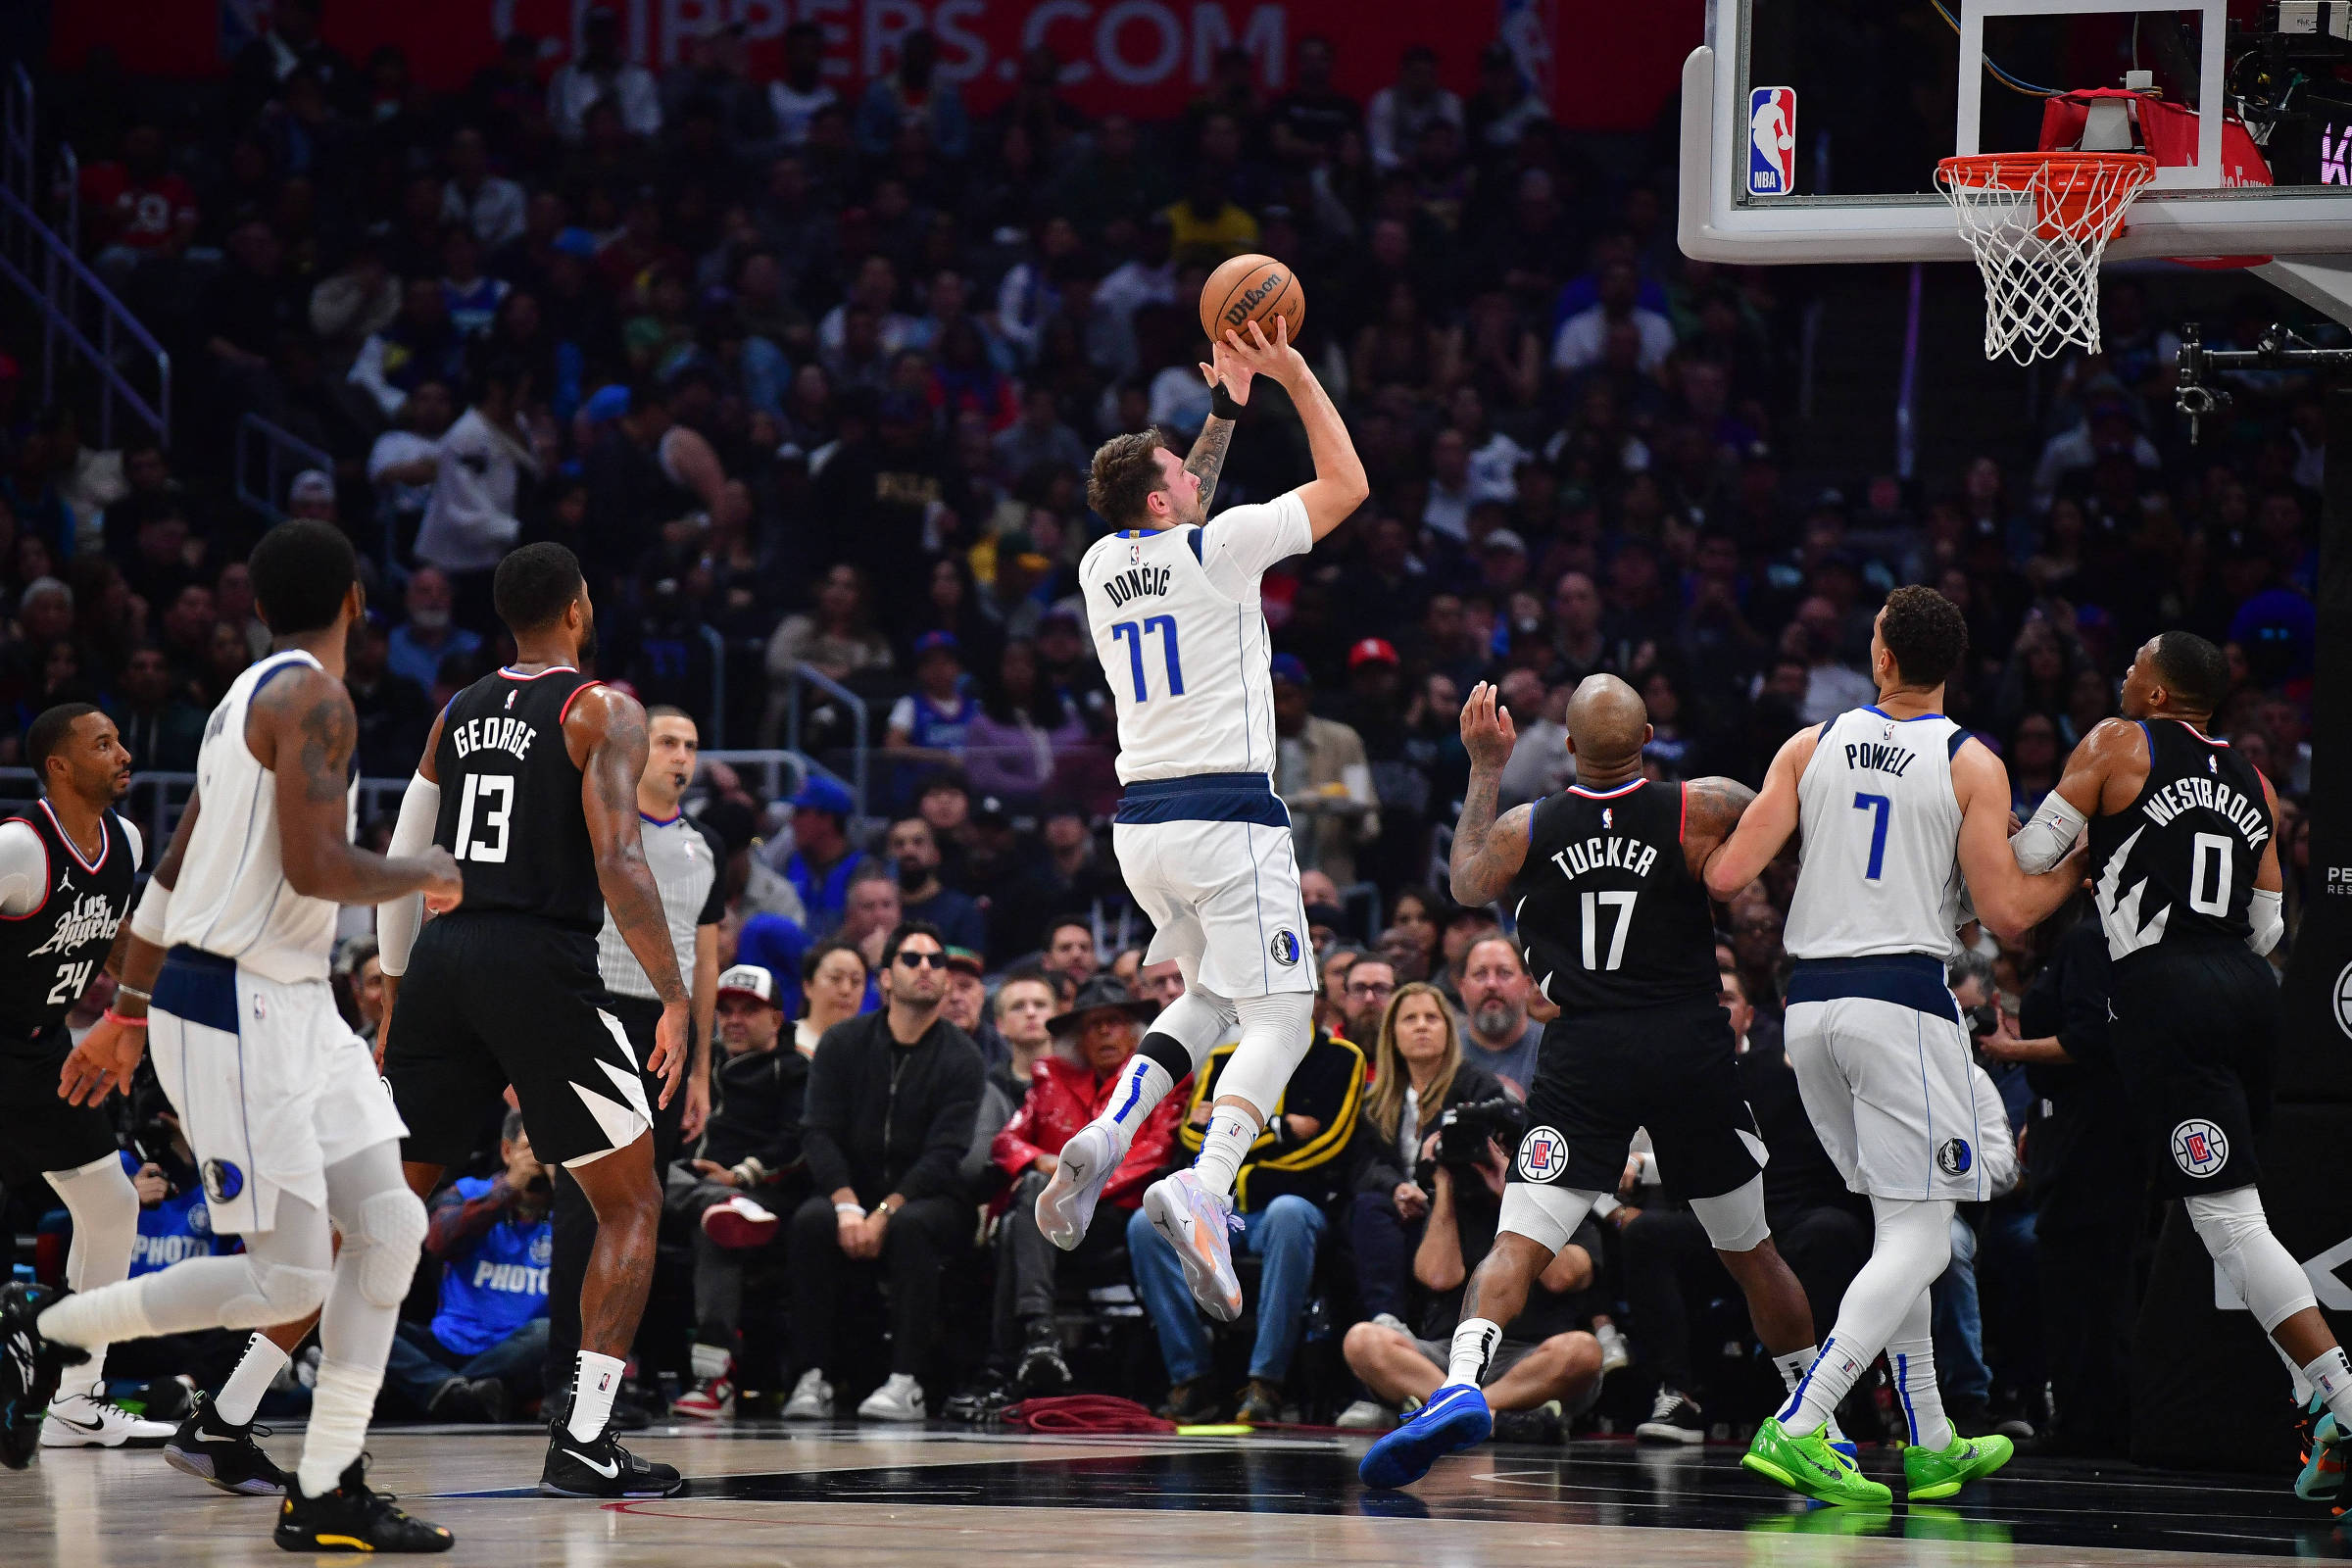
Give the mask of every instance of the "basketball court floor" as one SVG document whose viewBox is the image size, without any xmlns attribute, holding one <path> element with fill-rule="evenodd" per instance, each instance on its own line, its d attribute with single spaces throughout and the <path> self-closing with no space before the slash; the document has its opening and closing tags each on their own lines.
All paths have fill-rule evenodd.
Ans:
<svg viewBox="0 0 2352 1568">
<path fill-rule="evenodd" d="M 640 1451 L 677 1465 L 695 1484 L 689 1497 L 604 1505 L 536 1495 L 544 1439 L 532 1428 L 400 1428 L 372 1436 L 373 1481 L 459 1537 L 446 1562 L 518 1568 L 744 1568 L 907 1563 L 1061 1565 L 1246 1562 L 1625 1568 L 1629 1564 L 2004 1565 L 2165 1563 L 2352 1556 L 2352 1537 L 2333 1519 L 2296 1503 L 2282 1479 L 2159 1473 L 2072 1461 L 2025 1461 L 1943 1505 L 1870 1511 L 1804 1509 L 1740 1470 L 1735 1447 L 1663 1451 L 1606 1440 L 1557 1447 L 1492 1446 L 1443 1462 L 1413 1494 L 1366 1494 L 1353 1473 L 1366 1439 L 1325 1435 L 1084 1439 L 742 1424 L 709 1430 L 659 1428 L 630 1440 Z M 269 1541 L 274 1501 L 223 1496 L 169 1469 L 153 1451 L 46 1454 L 29 1472 L 0 1474 L 0 1562 L 11 1568 L 236 1568 L 288 1561 Z M 289 1429 L 269 1442 L 289 1462 L 299 1441 Z"/>
</svg>

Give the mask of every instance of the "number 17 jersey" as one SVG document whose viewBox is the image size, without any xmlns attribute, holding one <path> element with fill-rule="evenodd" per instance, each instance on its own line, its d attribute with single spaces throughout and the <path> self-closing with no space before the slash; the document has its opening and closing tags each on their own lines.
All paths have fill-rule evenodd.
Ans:
<svg viewBox="0 0 2352 1568">
<path fill-rule="evenodd" d="M 601 929 L 605 910 L 582 803 L 582 771 L 569 758 L 561 726 L 580 692 L 600 682 L 568 666 L 556 666 L 532 675 L 501 669 L 459 692 L 446 709 L 434 760 L 440 797 L 434 841 L 460 860 L 465 884 L 464 911 L 524 913 L 593 935 Z"/>
<path fill-rule="evenodd" d="M 1230 507 L 1203 526 L 1115 532 L 1095 542 L 1079 565 L 1091 635 L 1116 705 L 1120 749 L 1116 769 L 1122 783 L 1219 773 L 1272 773 L 1278 760 L 1270 676 L 1270 638 L 1260 607 L 1259 578 L 1273 564 L 1311 549 L 1313 541 L 1303 502 L 1293 491 L 1264 504 Z"/>
<path fill-rule="evenodd" d="M 1788 955 L 1801 959 L 1914 954 L 1948 959 L 1955 955 L 1966 890 L 1956 855 L 1962 815 L 1951 780 L 1950 760 L 1969 735 L 1947 716 L 1937 713 L 1897 720 L 1872 706 L 1846 711 L 1825 725 L 1798 785 L 1802 861 L 1783 938 Z"/>
</svg>

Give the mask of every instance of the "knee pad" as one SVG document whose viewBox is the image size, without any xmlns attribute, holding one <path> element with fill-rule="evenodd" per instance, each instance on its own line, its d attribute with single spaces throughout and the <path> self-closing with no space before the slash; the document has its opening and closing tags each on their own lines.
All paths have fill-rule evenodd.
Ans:
<svg viewBox="0 0 2352 1568">
<path fill-rule="evenodd" d="M 1291 992 L 1239 1000 L 1233 1004 L 1241 1029 L 1240 1040 L 1217 1082 L 1216 1098 L 1236 1097 L 1257 1109 L 1262 1120 L 1271 1117 L 1292 1073 L 1311 1044 L 1314 996 L 1310 993 Z"/>
<path fill-rule="evenodd" d="M 1598 1199 L 1599 1193 L 1522 1182 L 1508 1182 L 1504 1188 L 1496 1224 L 1497 1233 L 1506 1232 L 1528 1238 L 1555 1254 L 1567 1246 Z"/>
<path fill-rule="evenodd" d="M 1949 1200 L 1898 1200 L 1872 1197 L 1874 1222 L 1872 1259 L 1888 1258 L 1922 1291 L 1943 1274 L 1951 1259 L 1950 1224 L 1956 1205 Z"/>
<path fill-rule="evenodd" d="M 424 1205 L 413 1193 L 404 1188 L 375 1193 L 361 1203 L 353 1231 L 345 1236 L 345 1261 L 356 1267 L 360 1294 L 369 1303 L 382 1307 L 399 1307 L 410 1290 L 429 1222 Z"/>
<path fill-rule="evenodd" d="M 1237 1024 L 1236 1004 L 1194 982 L 1150 1024 L 1142 1050 L 1147 1056 L 1162 1065 L 1176 1081 L 1198 1068 L 1210 1050 L 1230 1034 Z M 1159 1042 L 1158 1050 L 1152 1046 L 1155 1036 Z"/>
<path fill-rule="evenodd" d="M 2220 1269 L 2268 1334 L 2296 1311 L 2317 1303 L 2308 1276 L 2270 1230 L 2256 1188 L 2248 1187 L 2183 1200 L 2193 1228 Z"/>
<path fill-rule="evenodd" d="M 220 1325 L 232 1329 L 259 1329 L 300 1321 L 320 1309 L 332 1281 L 332 1272 L 271 1262 L 247 1254 L 246 1263 L 251 1288 L 248 1293 L 231 1298 L 220 1306 Z"/>
<path fill-rule="evenodd" d="M 1772 1235 L 1764 1207 L 1762 1181 L 1760 1173 L 1739 1188 L 1716 1197 L 1690 1200 L 1690 1207 L 1705 1229 L 1711 1247 L 1719 1252 L 1742 1253 L 1754 1250 Z"/>
</svg>

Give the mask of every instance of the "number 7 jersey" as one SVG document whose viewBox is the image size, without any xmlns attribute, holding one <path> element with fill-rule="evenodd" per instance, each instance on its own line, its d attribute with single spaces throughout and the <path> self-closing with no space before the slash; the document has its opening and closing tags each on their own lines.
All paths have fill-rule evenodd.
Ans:
<svg viewBox="0 0 2352 1568">
<path fill-rule="evenodd" d="M 1122 784 L 1209 773 L 1272 773 L 1277 760 L 1270 675 L 1270 637 L 1260 609 L 1259 578 L 1274 563 L 1310 550 L 1313 541 L 1303 504 L 1294 491 L 1265 504 L 1231 507 L 1202 526 L 1116 532 L 1094 543 L 1079 567 L 1091 634 L 1116 704 L 1120 744 L 1117 770 Z"/>
<path fill-rule="evenodd" d="M 555 666 L 533 675 L 501 669 L 459 692 L 445 710 L 434 760 L 440 798 L 434 841 L 462 862 L 466 911 L 532 914 L 592 935 L 601 930 L 605 909 L 582 803 L 582 771 L 569 758 L 561 726 L 580 692 L 601 683 L 569 666 Z"/>
<path fill-rule="evenodd" d="M 1950 761 L 1969 734 L 1941 712 L 1895 720 L 1874 706 L 1847 710 L 1825 725 L 1798 785 L 1802 863 L 1784 933 L 1786 951 L 1798 959 L 1915 954 L 1948 959 L 1955 955 L 1966 893 L 1956 852 L 1962 816 L 1952 783 Z"/>
</svg>

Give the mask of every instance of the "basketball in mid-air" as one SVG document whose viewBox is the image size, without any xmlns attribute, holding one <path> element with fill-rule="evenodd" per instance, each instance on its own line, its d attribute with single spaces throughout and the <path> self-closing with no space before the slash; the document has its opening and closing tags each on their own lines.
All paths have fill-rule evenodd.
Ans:
<svg viewBox="0 0 2352 1568">
<path fill-rule="evenodd" d="M 1254 319 L 1269 343 L 1276 337 L 1275 317 L 1284 317 L 1292 344 L 1299 341 L 1304 316 L 1303 286 L 1288 264 L 1268 256 L 1254 253 L 1235 256 L 1214 269 L 1206 281 L 1200 301 L 1200 318 L 1204 334 L 1213 342 L 1222 342 L 1225 331 L 1234 330 L 1248 343 L 1247 323 Z"/>
</svg>

